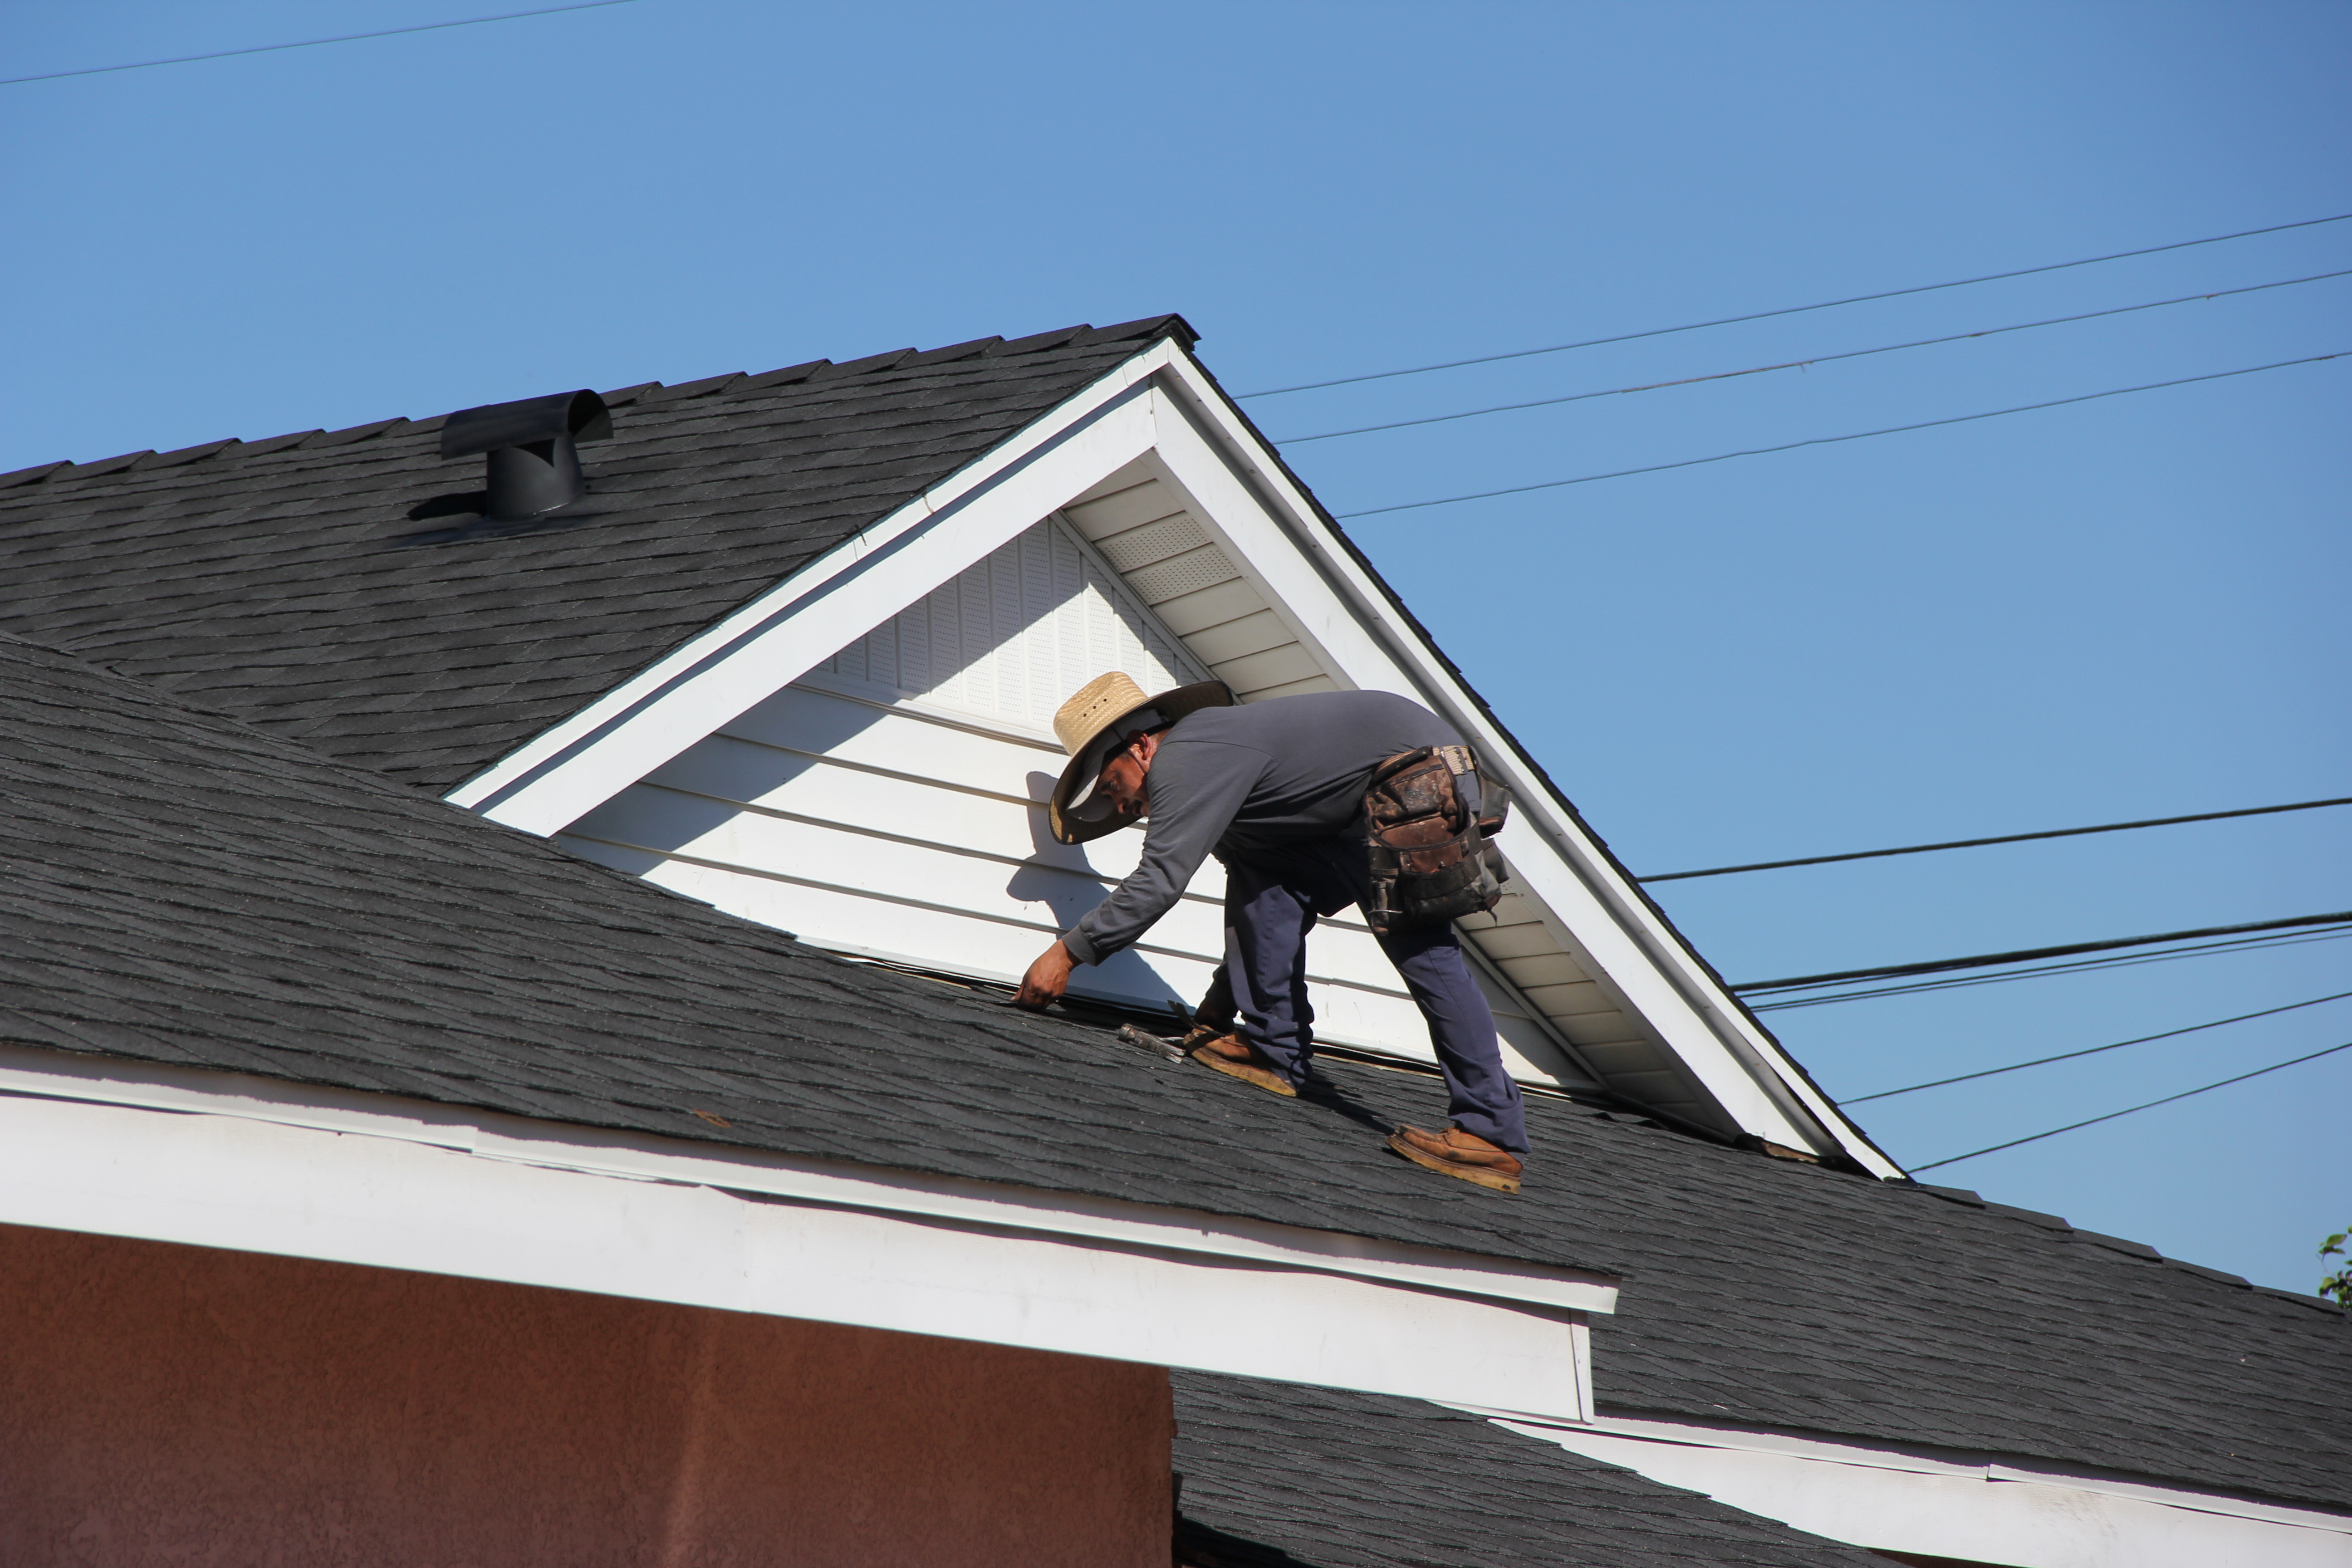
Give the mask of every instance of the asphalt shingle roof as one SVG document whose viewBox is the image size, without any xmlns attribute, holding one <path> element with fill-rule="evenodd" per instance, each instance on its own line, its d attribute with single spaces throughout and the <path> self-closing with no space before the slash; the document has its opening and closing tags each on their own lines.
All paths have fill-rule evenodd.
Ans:
<svg viewBox="0 0 2352 1568">
<path fill-rule="evenodd" d="M 927 487 L 953 473 L 1160 337 L 1193 341 L 1180 317 L 970 343 L 614 393 L 614 437 L 582 447 L 592 493 L 578 508 L 528 525 L 481 522 L 482 459 L 439 460 L 439 416 L 32 468 L 0 477 L 0 629 L 62 647 L 402 781 L 443 794 Z"/>
<path fill-rule="evenodd" d="M 484 524 L 478 467 L 441 465 L 436 437 L 446 416 L 40 466 L 0 476 L 0 630 L 71 650 L 436 794 L 445 793 L 992 447 L 1129 357 L 1164 338 L 1189 350 L 1196 336 L 1179 316 L 1089 327 L 700 380 L 668 388 L 652 382 L 610 393 L 615 439 L 585 447 L 592 493 L 578 508 L 530 524 Z M 1319 514 L 1329 532 L 1496 731 L 1509 732 L 1334 519 Z M 1536 765 L 1535 774 L 1604 857 L 1608 846 Z M 1673 922 L 1622 866 L 1625 888 L 1668 932 Z"/>
<path fill-rule="evenodd" d="M 1172 1375 L 1178 1426 L 1174 1466 L 1182 1476 L 1178 1563 L 1209 1568 L 1667 1568 L 1738 1564 L 1744 1568 L 1884 1568 L 1889 1559 L 1769 1521 L 1439 1406 L 1415 1401 L 1181 1372 Z"/>
<path fill-rule="evenodd" d="M 1334 1064 L 1328 1090 L 1294 1103 L 1118 1046 L 1107 1027 L 1013 1012 L 980 993 L 838 960 L 485 822 L 385 779 L 54 650 L 0 639 L 0 1040 L 278 1078 L 583 1123 L 1274 1220 L 1627 1275 L 1619 1314 L 1595 1327 L 1594 1375 L 1606 1408 L 2003 1454 L 2328 1506 L 2352 1508 L 2352 1326 L 2328 1304 L 2258 1290 L 2046 1219 L 1708 1143 L 1553 1098 L 1530 1102 L 1537 1161 L 1516 1200 L 1435 1177 L 1386 1155 L 1376 1135 L 1393 1121 L 1442 1115 L 1436 1084 L 1417 1075 Z"/>
</svg>

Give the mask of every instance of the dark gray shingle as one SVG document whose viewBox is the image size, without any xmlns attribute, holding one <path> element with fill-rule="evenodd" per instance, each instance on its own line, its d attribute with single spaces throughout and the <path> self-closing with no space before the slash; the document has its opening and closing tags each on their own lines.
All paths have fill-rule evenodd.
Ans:
<svg viewBox="0 0 2352 1568">
<path fill-rule="evenodd" d="M 1118 1047 L 1107 1028 L 1013 1012 L 971 990 L 836 961 L 231 720 L 46 648 L 0 638 L 0 1040 L 257 1074 L 607 1127 L 1198 1209 L 1627 1274 L 1620 1313 L 1595 1327 L 1595 1378 L 1604 1405 L 1678 1418 L 2000 1453 L 2334 1507 L 2352 1507 L 2352 1330 L 2339 1311 L 2125 1251 L 2030 1215 L 1715 1145 L 1551 1098 L 1531 1105 L 1538 1154 L 1524 1194 L 1507 1200 L 1395 1162 L 1376 1137 L 1392 1121 L 1441 1115 L 1435 1083 L 1416 1074 L 1334 1066 L 1328 1091 L 1294 1103 Z"/>
<path fill-rule="evenodd" d="M 1885 1558 L 1741 1512 L 1705 1498 L 1499 1428 L 1490 1422 L 1416 1401 L 1180 1372 L 1173 1376 L 1177 1421 L 1176 1469 L 1183 1476 L 1178 1562 L 1204 1568 L 1885 1568 Z"/>
</svg>

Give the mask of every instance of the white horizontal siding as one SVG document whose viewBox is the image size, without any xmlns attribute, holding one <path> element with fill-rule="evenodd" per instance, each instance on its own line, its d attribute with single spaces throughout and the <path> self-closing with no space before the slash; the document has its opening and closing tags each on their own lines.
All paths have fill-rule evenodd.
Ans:
<svg viewBox="0 0 2352 1568">
<path fill-rule="evenodd" d="M 1133 868 L 1142 836 L 1128 832 L 1077 847 L 1052 841 L 1043 809 L 1062 754 L 1036 740 L 912 708 L 805 684 L 788 689 L 568 827 L 559 839 L 576 852 L 736 913 L 832 946 L 983 977 L 1011 979 Z M 1423 1060 L 1432 1058 L 1423 1018 L 1361 921 L 1339 919 L 1320 924 L 1309 942 L 1310 991 L 1320 1037 Z M 1141 945 L 1077 976 L 1082 992 L 1152 1006 L 1199 1000 L 1222 950 L 1222 872 L 1213 860 Z M 1558 1082 L 1567 1063 L 1504 984 L 1489 993 L 1522 1077 Z"/>
<path fill-rule="evenodd" d="M 1213 626 L 1241 628 L 1202 658 L 1159 623 L 1110 563 L 1144 568 L 1179 557 L 1190 563 L 1157 581 L 1197 603 L 1246 585 L 1190 519 L 1175 514 L 1121 530 L 1101 554 L 1048 519 L 566 828 L 559 839 L 578 853 L 824 945 L 982 977 L 1012 979 L 1134 868 L 1142 836 L 1128 832 L 1077 847 L 1052 841 L 1044 805 L 1066 759 L 1050 736 L 1051 714 L 1069 692 L 1108 668 L 1124 668 L 1148 689 L 1188 682 L 1281 651 L 1293 679 L 1306 653 L 1255 598 Z M 1310 990 L 1321 1037 L 1423 1060 L 1433 1057 L 1422 1016 L 1360 920 L 1323 922 L 1308 943 Z M 1078 973 L 1080 992 L 1151 1006 L 1199 1000 L 1222 952 L 1222 869 L 1210 861 L 1181 902 L 1135 950 Z M 1534 1082 L 1579 1079 L 1551 1037 L 1497 973 L 1485 976 L 1517 1072 Z"/>
</svg>

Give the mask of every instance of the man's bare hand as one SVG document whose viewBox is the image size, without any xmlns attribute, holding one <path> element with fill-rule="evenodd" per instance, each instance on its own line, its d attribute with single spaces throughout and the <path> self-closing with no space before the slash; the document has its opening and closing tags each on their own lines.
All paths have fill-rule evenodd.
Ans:
<svg viewBox="0 0 2352 1568">
<path fill-rule="evenodd" d="M 1058 939 L 1034 962 L 1026 973 L 1015 999 L 1016 1004 L 1025 1008 L 1040 1011 L 1065 994 L 1076 960 Z"/>
</svg>

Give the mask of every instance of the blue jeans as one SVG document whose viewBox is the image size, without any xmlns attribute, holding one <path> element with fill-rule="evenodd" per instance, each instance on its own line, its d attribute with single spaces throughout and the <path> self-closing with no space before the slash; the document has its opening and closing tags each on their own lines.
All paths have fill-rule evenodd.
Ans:
<svg viewBox="0 0 2352 1568">
<path fill-rule="evenodd" d="M 1318 920 L 1365 900 L 1370 890 L 1365 847 L 1350 837 L 1335 837 L 1288 843 L 1225 862 L 1224 960 L 1199 1012 L 1204 1021 L 1222 1022 L 1230 1016 L 1238 1033 L 1294 1084 L 1303 1084 L 1313 1052 L 1312 1018 L 1305 966 L 1306 938 Z M 1425 1017 L 1450 1099 L 1449 1116 L 1465 1130 L 1523 1156 L 1528 1151 L 1521 1094 L 1501 1063 L 1493 1016 L 1450 924 L 1378 938 Z"/>
</svg>

